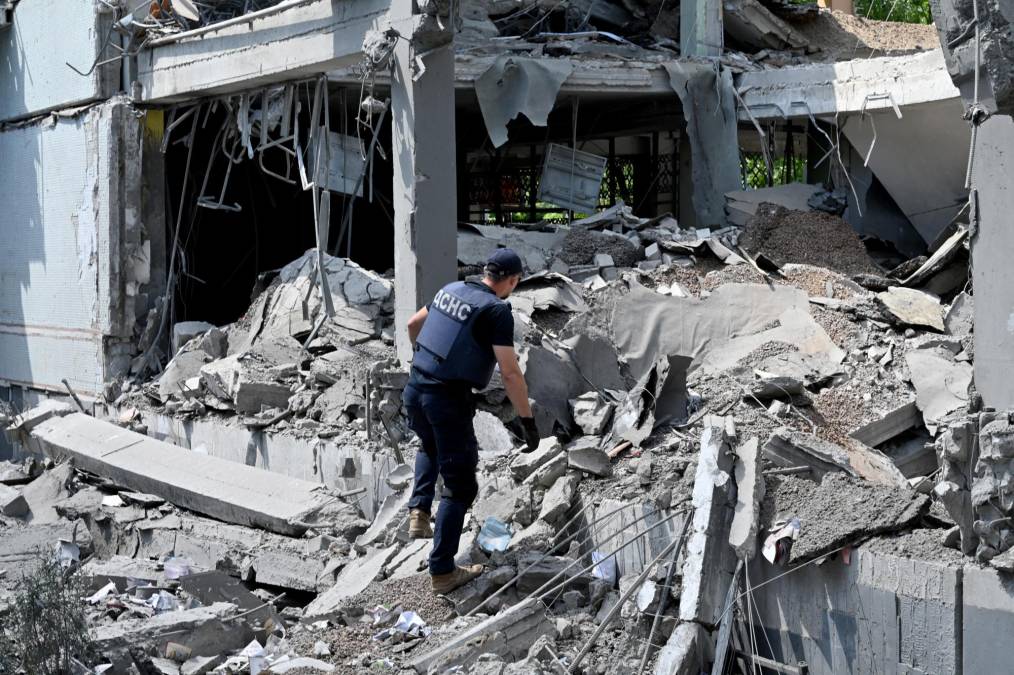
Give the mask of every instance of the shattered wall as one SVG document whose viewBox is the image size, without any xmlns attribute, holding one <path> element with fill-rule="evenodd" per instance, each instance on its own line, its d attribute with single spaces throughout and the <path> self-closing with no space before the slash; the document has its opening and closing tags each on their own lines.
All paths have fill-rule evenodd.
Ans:
<svg viewBox="0 0 1014 675">
<path fill-rule="evenodd" d="M 147 310 L 151 244 L 142 225 L 140 151 L 142 126 L 132 107 L 119 99 L 73 115 L 48 117 L 41 122 L 0 131 L 0 174 L 5 177 L 5 209 L 0 224 L 0 275 L 0 378 L 12 383 L 62 391 L 63 377 L 81 394 L 99 393 L 104 383 L 128 367 L 136 315 Z"/>
<path fill-rule="evenodd" d="M 0 28 L 0 111 L 0 121 L 29 116 L 40 112 L 107 98 L 119 88 L 119 61 L 97 67 L 85 76 L 74 72 L 67 63 L 86 73 L 97 58 L 104 60 L 114 56 L 114 49 L 102 49 L 113 18 L 112 10 L 93 0 L 31 0 L 15 4 L 12 25 Z"/>
</svg>

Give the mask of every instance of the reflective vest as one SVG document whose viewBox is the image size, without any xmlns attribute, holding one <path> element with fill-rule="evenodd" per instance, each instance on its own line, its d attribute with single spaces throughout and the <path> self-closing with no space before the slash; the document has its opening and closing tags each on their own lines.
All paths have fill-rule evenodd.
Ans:
<svg viewBox="0 0 1014 675">
<path fill-rule="evenodd" d="M 459 381 L 467 383 L 478 389 L 485 388 L 491 379 L 496 362 L 491 344 L 478 344 L 473 334 L 474 323 L 483 309 L 503 302 L 489 287 L 461 282 L 454 282 L 444 287 L 437 293 L 429 307 L 427 317 L 417 338 L 413 366 L 426 375 L 445 382 Z"/>
</svg>

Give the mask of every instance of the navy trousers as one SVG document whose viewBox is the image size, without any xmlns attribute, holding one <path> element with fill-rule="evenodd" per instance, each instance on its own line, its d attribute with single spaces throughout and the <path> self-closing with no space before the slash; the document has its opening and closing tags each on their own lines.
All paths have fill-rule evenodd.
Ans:
<svg viewBox="0 0 1014 675">
<path fill-rule="evenodd" d="M 443 485 L 440 503 L 435 522 L 433 548 L 429 560 L 430 575 L 444 574 L 452 571 L 466 513 L 479 491 L 476 476 L 478 460 L 478 447 L 473 426 L 475 410 L 473 395 L 467 387 L 456 388 L 437 385 L 421 385 L 410 382 L 404 391 L 403 400 L 411 429 L 420 437 L 422 447 L 416 456 L 414 489 L 407 507 L 430 513 L 435 495 L 435 487 L 438 474 L 443 478 Z"/>
</svg>

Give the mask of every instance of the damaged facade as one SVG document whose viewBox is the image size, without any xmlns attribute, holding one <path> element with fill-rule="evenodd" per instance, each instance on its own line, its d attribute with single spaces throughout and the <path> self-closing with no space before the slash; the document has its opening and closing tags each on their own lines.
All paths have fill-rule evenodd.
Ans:
<svg viewBox="0 0 1014 675">
<path fill-rule="evenodd" d="M 0 5 L 0 171 L 5 187 L 0 265 L 0 616 L 17 617 L 19 585 L 55 555 L 89 590 L 81 605 L 93 651 L 75 656 L 77 672 L 649 672 L 1003 672 L 1007 659 L 992 638 L 1014 622 L 1014 529 L 1010 528 L 1014 393 L 1008 371 L 1014 296 L 1005 282 L 1011 127 L 1010 11 L 1000 3 L 933 1 L 934 27 L 871 21 L 848 13 L 765 0 L 394 3 L 383 0 L 167 0 L 135 6 L 112 0 L 18 0 Z M 497 247 L 519 252 L 527 274 L 511 298 L 518 350 L 543 442 L 533 454 L 517 454 L 519 433 L 499 377 L 478 394 L 479 485 L 458 558 L 486 566 L 481 577 L 443 597 L 431 595 L 424 568 L 431 542 L 409 538 L 407 509 L 417 442 L 400 405 L 412 353 L 405 321 L 446 282 L 476 274 Z M 17 656 L 0 639 L 0 672 L 18 672 Z"/>
</svg>

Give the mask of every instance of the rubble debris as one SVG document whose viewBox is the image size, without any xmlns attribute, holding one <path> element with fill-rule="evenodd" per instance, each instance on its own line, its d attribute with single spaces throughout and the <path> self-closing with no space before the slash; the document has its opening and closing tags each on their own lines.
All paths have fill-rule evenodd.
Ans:
<svg viewBox="0 0 1014 675">
<path fill-rule="evenodd" d="M 927 327 L 943 332 L 945 328 L 942 308 L 938 299 L 928 293 L 912 289 L 893 286 L 886 291 L 878 294 L 877 298 L 900 325 Z"/>
<path fill-rule="evenodd" d="M 905 358 L 910 374 L 912 384 L 916 392 L 918 407 L 922 412 L 926 427 L 933 434 L 942 419 L 952 412 L 967 406 L 969 399 L 969 388 L 972 383 L 972 367 L 967 363 L 955 361 L 953 354 L 939 349 L 922 349 L 908 351 Z"/>
<path fill-rule="evenodd" d="M 397 546 L 369 549 L 366 554 L 349 563 L 338 576 L 333 587 L 320 595 L 304 609 L 302 621 L 309 622 L 332 618 L 340 609 L 345 600 L 356 595 L 369 586 L 397 551 Z"/>
<path fill-rule="evenodd" d="M 11 517 L 20 517 L 26 515 L 29 510 L 29 505 L 19 490 L 0 483 L 0 514 Z"/>
<path fill-rule="evenodd" d="M 505 611 L 493 616 L 459 633 L 449 641 L 436 649 L 417 656 L 409 664 L 416 672 L 425 673 L 434 670 L 439 672 L 458 664 L 472 663 L 479 654 L 492 652 L 517 658 L 527 654 L 528 649 L 538 636 L 552 633 L 553 626 L 546 614 L 546 606 L 534 598 L 528 598 Z M 494 646 L 494 637 L 499 637 Z"/>
<path fill-rule="evenodd" d="M 767 481 L 767 494 L 763 502 L 762 522 L 767 531 L 778 521 L 793 517 L 798 518 L 801 523 L 800 532 L 791 549 L 790 564 L 799 564 L 838 550 L 845 546 L 853 546 L 875 535 L 903 529 L 916 523 L 927 511 L 930 501 L 927 496 L 905 489 L 875 484 L 850 477 L 840 471 L 825 474 L 819 483 L 790 476 L 769 477 Z"/>
<path fill-rule="evenodd" d="M 238 614 L 236 605 L 226 602 L 219 602 L 206 606 L 167 612 L 145 619 L 129 619 L 95 627 L 92 637 L 92 645 L 99 653 L 106 653 L 127 650 L 137 645 L 144 645 L 155 654 L 165 654 L 170 642 L 183 647 L 190 656 L 212 656 L 240 648 L 248 642 L 250 633 L 242 630 L 236 630 L 229 623 L 230 618 Z"/>
<path fill-rule="evenodd" d="M 873 273 L 878 271 L 852 227 L 839 217 L 819 211 L 792 211 L 776 204 L 763 203 L 757 206 L 756 213 L 745 226 L 740 241 L 744 249 L 752 255 L 762 254 L 780 266 L 789 263 L 802 263 L 816 266 L 847 274 Z"/>
</svg>

